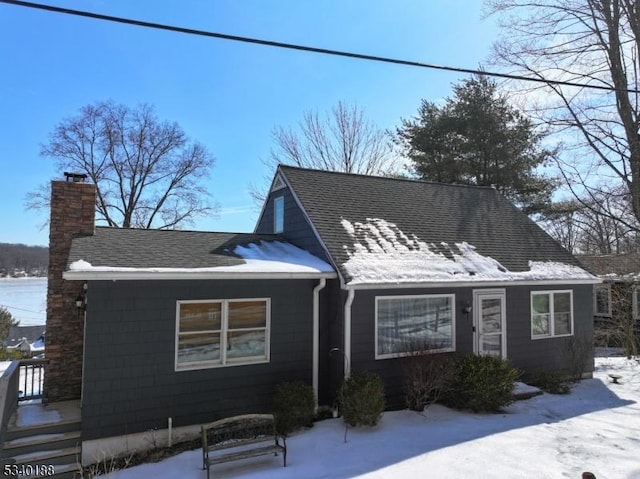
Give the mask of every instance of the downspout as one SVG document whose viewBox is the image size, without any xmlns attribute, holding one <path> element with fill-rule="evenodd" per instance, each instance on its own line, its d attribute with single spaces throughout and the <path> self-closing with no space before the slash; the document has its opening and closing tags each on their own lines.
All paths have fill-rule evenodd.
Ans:
<svg viewBox="0 0 640 479">
<path fill-rule="evenodd" d="M 351 353 L 351 308 L 355 294 L 355 289 L 347 289 L 347 298 L 345 303 L 344 316 L 344 378 L 347 379 L 350 375 Z"/>
<path fill-rule="evenodd" d="M 319 318 L 320 314 L 319 307 L 319 292 L 326 287 L 326 278 L 321 278 L 317 286 L 313 290 L 313 345 L 312 368 L 312 385 L 316 400 L 316 409 L 318 405 L 319 379 Z"/>
</svg>

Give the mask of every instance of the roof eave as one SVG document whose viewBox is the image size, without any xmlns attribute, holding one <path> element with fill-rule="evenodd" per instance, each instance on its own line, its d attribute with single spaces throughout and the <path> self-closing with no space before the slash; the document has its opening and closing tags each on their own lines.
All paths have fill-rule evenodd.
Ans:
<svg viewBox="0 0 640 479">
<path fill-rule="evenodd" d="M 595 277 L 591 279 L 586 278 L 574 279 L 552 279 L 530 280 L 487 280 L 465 281 L 433 281 L 417 282 L 371 283 L 347 283 L 344 288 L 347 290 L 401 289 L 447 288 L 470 287 L 482 288 L 487 287 L 525 286 L 581 285 L 596 284 L 602 283 L 602 280 Z"/>
<path fill-rule="evenodd" d="M 77 271 L 65 271 L 62 279 L 69 280 L 96 281 L 105 280 L 115 281 L 120 280 L 232 280 L 257 279 L 267 280 L 280 279 L 336 279 L 338 275 L 334 272 L 240 272 L 225 271 L 223 272 L 207 271 L 164 271 L 160 272 L 154 271 L 101 271 L 79 270 Z"/>
</svg>

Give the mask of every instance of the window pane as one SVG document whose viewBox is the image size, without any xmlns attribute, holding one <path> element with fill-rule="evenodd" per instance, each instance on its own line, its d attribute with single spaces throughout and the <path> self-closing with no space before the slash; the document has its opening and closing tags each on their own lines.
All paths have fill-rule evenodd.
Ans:
<svg viewBox="0 0 640 479">
<path fill-rule="evenodd" d="M 281 233 L 284 229 L 284 197 L 278 197 L 274 199 L 274 233 Z"/>
<path fill-rule="evenodd" d="M 570 313 L 554 313 L 554 335 L 560 335 L 571 334 L 571 328 Z"/>
<path fill-rule="evenodd" d="M 565 293 L 554 293 L 554 312 L 557 313 L 561 312 L 564 313 L 569 313 L 571 310 L 571 296 L 569 292 Z"/>
<path fill-rule="evenodd" d="M 227 358 L 232 359 L 236 358 L 257 357 L 266 357 L 265 343 L 266 344 L 265 338 L 266 334 L 264 330 L 259 330 L 257 331 L 248 331 L 230 332 L 227 337 Z"/>
<path fill-rule="evenodd" d="M 545 293 L 543 294 L 533 294 L 532 304 L 534 314 L 536 313 L 540 314 L 545 313 L 550 313 L 550 307 L 549 294 Z"/>
<path fill-rule="evenodd" d="M 488 355 L 492 356 L 501 357 L 502 353 L 502 334 L 495 334 L 497 335 L 482 336 L 482 342 L 481 349 L 482 353 Z"/>
<path fill-rule="evenodd" d="M 596 287 L 596 314 L 609 314 L 609 287 Z"/>
<path fill-rule="evenodd" d="M 481 324 L 481 332 L 483 333 L 500 332 L 502 325 L 501 299 L 482 299 L 481 306 L 481 313 L 482 317 Z"/>
<path fill-rule="evenodd" d="M 180 332 L 221 330 L 221 303 L 182 303 L 180 306 Z"/>
<path fill-rule="evenodd" d="M 236 301 L 228 303 L 228 328 L 231 329 L 253 328 L 260 327 L 266 327 L 266 301 L 250 301 L 234 302 Z"/>
<path fill-rule="evenodd" d="M 550 314 L 532 314 L 532 333 L 534 336 L 543 335 L 550 335 L 549 324 Z"/>
<path fill-rule="evenodd" d="M 178 364 L 205 361 L 214 361 L 220 359 L 220 333 L 203 333 L 201 334 L 196 334 L 180 335 L 178 341 Z"/>
<path fill-rule="evenodd" d="M 378 354 L 390 354 L 433 349 L 440 349 L 451 348 L 453 344 L 453 325 L 452 302 L 450 297 L 436 298 L 421 297 L 423 298 L 391 298 L 378 300 Z"/>
</svg>

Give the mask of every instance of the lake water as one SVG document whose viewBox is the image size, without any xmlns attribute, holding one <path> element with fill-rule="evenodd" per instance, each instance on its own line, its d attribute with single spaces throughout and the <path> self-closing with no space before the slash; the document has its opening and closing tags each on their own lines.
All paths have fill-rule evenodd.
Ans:
<svg viewBox="0 0 640 479">
<path fill-rule="evenodd" d="M 6 308 L 12 315 L 16 319 L 20 321 L 20 325 L 24 326 L 37 325 L 44 325 L 46 321 L 46 302 L 47 278 L 0 278 L 0 305 Z"/>
</svg>

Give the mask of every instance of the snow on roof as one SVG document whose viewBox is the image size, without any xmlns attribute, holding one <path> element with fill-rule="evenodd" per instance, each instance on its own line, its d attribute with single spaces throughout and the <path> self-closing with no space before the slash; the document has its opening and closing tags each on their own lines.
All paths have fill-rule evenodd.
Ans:
<svg viewBox="0 0 640 479">
<path fill-rule="evenodd" d="M 349 285 L 364 284 L 447 282 L 526 281 L 537 280 L 586 280 L 590 282 L 597 282 L 597 278 L 581 268 L 576 266 L 557 262 L 529 262 L 530 271 L 511 272 L 491 257 L 480 255 L 474 246 L 465 242 L 455 244 L 455 249 L 446 243 L 428 244 L 419 240 L 414 234 L 411 239 L 394 224 L 378 218 L 367 218 L 367 223 L 351 222 L 342 218 L 341 223 L 344 229 L 355 241 L 352 246 L 343 245 L 350 258 L 343 266 L 352 279 Z"/>
<path fill-rule="evenodd" d="M 291 244 L 279 241 L 261 241 L 257 243 L 234 247 L 233 253 L 244 260 L 244 263 L 236 265 L 199 268 L 168 268 L 154 267 L 138 268 L 106 266 L 95 266 L 84 260 L 73 261 L 69 266 L 69 276 L 75 276 L 84 273 L 186 273 L 221 273 L 258 274 L 269 273 L 302 274 L 306 273 L 311 274 L 334 273 L 333 268 L 328 264 L 310 253 Z"/>
<path fill-rule="evenodd" d="M 254 243 L 244 246 L 235 246 L 234 253 L 249 262 L 254 261 L 277 263 L 307 268 L 311 271 L 324 272 L 332 272 L 333 268 L 329 264 L 313 255 L 307 251 L 299 248 L 291 244 L 278 241 L 273 241 L 269 242 L 261 241 L 259 245 Z"/>
</svg>

